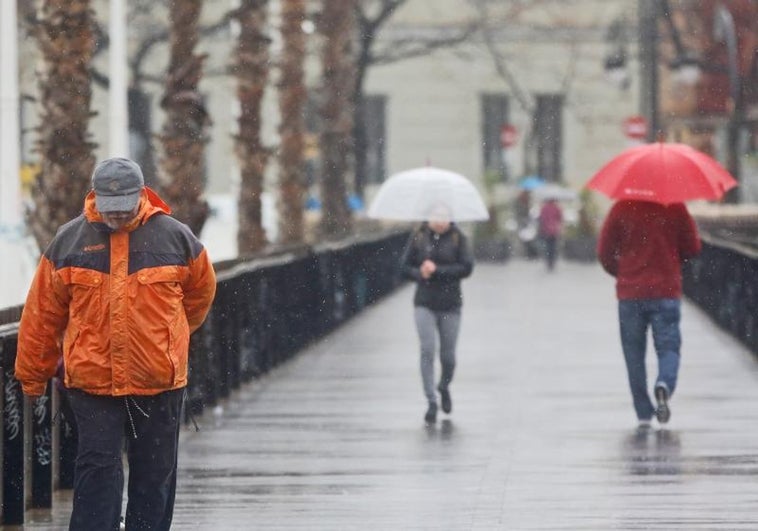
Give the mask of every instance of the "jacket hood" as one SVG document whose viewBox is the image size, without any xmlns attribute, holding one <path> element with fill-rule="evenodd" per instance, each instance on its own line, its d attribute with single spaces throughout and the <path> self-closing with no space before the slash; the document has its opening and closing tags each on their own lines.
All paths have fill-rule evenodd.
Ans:
<svg viewBox="0 0 758 531">
<path fill-rule="evenodd" d="M 156 192 L 149 187 L 145 186 L 141 192 L 138 212 L 134 219 L 127 224 L 123 230 L 129 231 L 134 230 L 137 226 L 142 225 L 151 217 L 158 214 L 171 214 L 171 209 L 160 197 Z M 97 209 L 95 199 L 95 194 L 92 189 L 85 198 L 83 212 L 87 220 L 91 223 L 104 223 L 101 213 Z"/>
</svg>

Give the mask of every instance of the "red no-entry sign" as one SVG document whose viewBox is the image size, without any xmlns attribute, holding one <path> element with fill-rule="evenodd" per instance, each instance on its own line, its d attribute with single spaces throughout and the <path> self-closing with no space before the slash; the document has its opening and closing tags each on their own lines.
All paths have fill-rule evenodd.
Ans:
<svg viewBox="0 0 758 531">
<path fill-rule="evenodd" d="M 502 148 L 508 148 L 513 146 L 516 142 L 518 138 L 518 134 L 517 130 L 515 126 L 511 124 L 502 124 L 500 131 L 500 140 Z"/>
<path fill-rule="evenodd" d="M 646 119 L 642 116 L 636 115 L 626 118 L 623 122 L 622 126 L 624 134 L 629 138 L 635 140 L 644 140 L 647 136 L 647 124 Z"/>
</svg>

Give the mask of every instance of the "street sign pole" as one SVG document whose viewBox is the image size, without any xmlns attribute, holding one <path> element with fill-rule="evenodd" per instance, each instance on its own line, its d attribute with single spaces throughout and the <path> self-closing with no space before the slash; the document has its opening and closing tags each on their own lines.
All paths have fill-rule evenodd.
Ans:
<svg viewBox="0 0 758 531">
<path fill-rule="evenodd" d="M 513 147 L 516 143 L 518 139 L 518 132 L 515 125 L 505 123 L 501 125 L 500 132 L 500 140 L 504 178 L 510 178 L 511 173 L 511 169 L 513 165 Z"/>
<path fill-rule="evenodd" d="M 647 121 L 643 116 L 635 115 L 636 116 L 631 116 L 625 119 L 622 124 L 622 129 L 625 136 L 631 140 L 637 142 L 644 142 L 648 135 L 649 130 Z"/>
</svg>

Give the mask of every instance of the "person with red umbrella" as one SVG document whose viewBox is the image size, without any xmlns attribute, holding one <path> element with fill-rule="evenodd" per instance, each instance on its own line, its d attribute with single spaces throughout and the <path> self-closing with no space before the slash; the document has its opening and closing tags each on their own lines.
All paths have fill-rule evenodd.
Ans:
<svg viewBox="0 0 758 531">
<path fill-rule="evenodd" d="M 558 240 L 562 230 L 563 222 L 563 213 L 555 198 L 547 197 L 540 210 L 538 218 L 539 226 L 539 234 L 544 244 L 544 251 L 546 263 L 548 271 L 553 271 L 557 257 L 557 252 Z"/>
<path fill-rule="evenodd" d="M 701 243 L 695 223 L 683 202 L 695 198 L 717 199 L 737 183 L 714 159 L 685 145 L 659 142 L 629 149 L 608 163 L 588 182 L 587 187 L 600 191 L 617 200 L 605 220 L 598 241 L 597 254 L 602 267 L 615 278 L 621 341 L 633 403 L 640 427 L 648 428 L 654 415 L 660 424 L 668 423 L 671 415 L 669 401 L 676 388 L 680 362 L 681 336 L 680 328 L 682 287 L 681 263 L 701 252 Z M 658 360 L 658 372 L 654 386 L 655 406 L 649 395 L 645 361 L 648 327 L 652 330 L 653 341 Z"/>
</svg>

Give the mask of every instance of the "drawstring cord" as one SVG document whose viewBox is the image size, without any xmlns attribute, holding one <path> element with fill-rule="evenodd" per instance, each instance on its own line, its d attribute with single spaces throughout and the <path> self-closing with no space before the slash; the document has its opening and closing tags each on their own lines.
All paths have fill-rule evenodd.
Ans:
<svg viewBox="0 0 758 531">
<path fill-rule="evenodd" d="M 138 438 L 134 421 L 128 400 L 131 399 L 132 404 L 145 418 L 149 418 L 150 416 L 137 402 L 133 396 L 125 396 L 124 401 L 133 437 Z M 182 401 L 185 409 L 194 427 L 196 432 L 201 431 L 194 415 L 191 407 L 188 407 L 189 397 L 186 386 L 183 391 Z M 52 426 L 58 424 L 62 426 L 68 419 L 63 412 L 61 407 L 59 407 L 52 417 L 51 422 Z"/>
<path fill-rule="evenodd" d="M 124 398 L 126 409 L 129 419 L 130 425 L 132 429 L 133 436 L 136 440 L 137 434 L 132 414 L 129 405 L 129 401 L 130 397 L 134 406 L 145 418 L 149 418 L 149 414 L 142 409 L 133 397 L 128 396 Z"/>
</svg>

